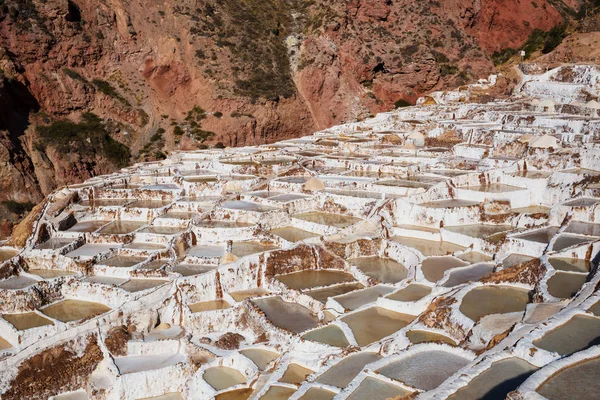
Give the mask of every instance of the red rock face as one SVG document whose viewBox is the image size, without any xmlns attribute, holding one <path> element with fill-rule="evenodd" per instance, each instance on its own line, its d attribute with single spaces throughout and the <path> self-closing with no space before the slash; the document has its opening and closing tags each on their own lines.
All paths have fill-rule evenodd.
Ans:
<svg viewBox="0 0 600 400">
<path fill-rule="evenodd" d="M 520 46 L 527 38 L 533 29 L 548 30 L 562 21 L 562 15 L 547 1 L 495 0 L 474 0 L 470 1 L 458 0 L 443 3 L 450 14 L 459 10 L 458 15 L 467 31 L 476 37 L 482 48 L 490 52 L 510 47 L 515 48 Z"/>
<path fill-rule="evenodd" d="M 0 198 L 36 201 L 56 187 L 114 169 L 115 165 L 98 155 L 66 153 L 40 144 L 35 127 L 63 117 L 77 120 L 82 113 L 91 111 L 113 123 L 110 136 L 130 148 L 135 160 L 151 158 L 158 153 L 178 148 L 196 148 L 200 143 L 189 133 L 177 139 L 173 134 L 173 125 L 186 126 L 185 116 L 195 106 L 206 109 L 206 118 L 201 121 L 201 130 L 214 132 L 208 143 L 222 142 L 229 146 L 260 144 L 302 135 L 343 122 L 390 110 L 398 99 L 413 101 L 423 94 L 446 87 L 453 87 L 494 72 L 489 52 L 522 43 L 534 28 L 547 29 L 561 21 L 560 13 L 545 0 L 459 0 L 420 2 L 405 0 L 321 0 L 310 2 L 283 0 L 249 0 L 245 2 L 204 0 L 193 5 L 183 0 L 161 3 L 144 0 L 134 2 L 86 0 L 33 0 L 24 4 L 7 2 L 0 21 L 0 64 L 4 89 L 11 82 L 19 82 L 23 96 L 35 103 L 29 108 L 7 106 L 3 121 L 1 117 L 0 160 L 16 172 L 0 176 Z M 165 130 L 162 141 L 146 146 L 159 127 Z M 18 125 L 6 123 L 14 113 L 21 113 Z M 102 90 L 97 79 L 108 83 L 113 90 Z"/>
</svg>

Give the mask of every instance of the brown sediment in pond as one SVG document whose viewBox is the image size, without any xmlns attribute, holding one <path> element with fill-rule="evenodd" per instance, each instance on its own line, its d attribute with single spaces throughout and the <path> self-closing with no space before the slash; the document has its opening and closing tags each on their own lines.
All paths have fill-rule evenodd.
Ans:
<svg viewBox="0 0 600 400">
<path fill-rule="evenodd" d="M 210 311 L 221 310 L 226 309 L 232 306 L 226 301 L 222 299 L 214 299 L 216 300 L 211 300 L 190 304 L 189 305 L 190 310 L 194 313 Z"/>
<path fill-rule="evenodd" d="M 266 369 L 266 368 L 271 362 L 279 357 L 279 353 L 273 351 L 260 348 L 250 348 L 241 350 L 240 353 L 251 360 L 261 371 Z"/>
<path fill-rule="evenodd" d="M 252 301 L 265 315 L 268 320 L 274 325 L 283 329 L 296 333 L 300 333 L 316 326 L 318 322 L 317 316 L 304 306 L 294 303 L 286 302 L 280 297 L 262 298 Z"/>
<path fill-rule="evenodd" d="M 457 342 L 453 339 L 448 336 L 438 333 L 430 331 L 414 329 L 406 332 L 407 338 L 414 344 L 434 342 L 440 343 L 444 343 L 448 344 L 452 346 L 457 346 Z"/>
<path fill-rule="evenodd" d="M 359 385 L 347 398 L 347 400 L 381 399 L 386 399 L 406 396 L 410 394 L 411 392 L 403 388 L 381 380 L 369 376 L 362 381 Z"/>
<path fill-rule="evenodd" d="M 346 261 L 351 264 L 356 266 L 369 277 L 373 278 L 382 283 L 391 283 L 391 284 L 399 282 L 408 276 L 408 269 L 402 264 L 392 259 L 375 256 L 370 256 L 366 257 L 352 258 Z"/>
<path fill-rule="evenodd" d="M 408 302 L 417 301 L 430 294 L 432 290 L 431 287 L 415 283 L 412 283 L 394 293 L 388 295 L 385 297 L 391 300 Z"/>
<path fill-rule="evenodd" d="M 474 321 L 478 321 L 481 317 L 492 314 L 500 314 L 524 311 L 530 299 L 530 294 L 529 290 L 508 286 L 480 286 L 469 291 L 463 298 L 459 309 L 465 315 Z"/>
<path fill-rule="evenodd" d="M 290 288 L 296 290 L 309 289 L 317 287 L 326 286 L 347 282 L 351 282 L 355 280 L 353 276 L 344 271 L 332 270 L 306 270 L 302 271 L 296 272 L 290 274 L 280 275 L 276 275 L 275 278 L 283 283 Z"/>
<path fill-rule="evenodd" d="M 295 363 L 291 363 L 286 370 L 283 375 L 279 380 L 279 382 L 294 384 L 299 384 L 305 380 L 308 376 L 314 372 L 310 369 Z"/>
<path fill-rule="evenodd" d="M 301 337 L 306 340 L 327 344 L 336 347 L 346 347 L 350 345 L 344 333 L 338 326 L 334 325 L 329 325 L 310 332 Z"/>
<path fill-rule="evenodd" d="M 221 390 L 246 382 L 246 378 L 241 372 L 236 369 L 222 366 L 217 366 L 209 368 L 204 371 L 203 378 L 206 382 L 216 390 Z"/>
<path fill-rule="evenodd" d="M 414 320 L 415 316 L 396 312 L 380 307 L 372 307 L 343 317 L 340 319 L 350 327 L 359 346 L 363 347 L 379 340 L 396 332 L 406 326 Z"/>
<path fill-rule="evenodd" d="M 3 314 L 2 317 L 17 329 L 21 331 L 42 326 L 49 325 L 55 325 L 52 321 L 34 312 L 25 312 L 27 313 L 11 314 Z"/>
<path fill-rule="evenodd" d="M 111 309 L 103 304 L 85 301 L 67 299 L 51 305 L 39 311 L 51 317 L 65 323 L 82 319 L 91 318 L 110 311 Z"/>
</svg>

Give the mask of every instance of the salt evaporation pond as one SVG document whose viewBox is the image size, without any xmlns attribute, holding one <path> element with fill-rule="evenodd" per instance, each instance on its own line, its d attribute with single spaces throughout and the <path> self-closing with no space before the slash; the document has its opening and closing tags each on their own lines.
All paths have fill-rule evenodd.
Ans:
<svg viewBox="0 0 600 400">
<path fill-rule="evenodd" d="M 455 347 L 457 344 L 455 340 L 445 335 L 438 333 L 430 331 L 424 330 L 410 330 L 406 332 L 407 338 L 414 344 L 433 342 L 445 343 Z"/>
<path fill-rule="evenodd" d="M 35 312 L 24 312 L 26 313 L 12 314 L 2 314 L 2 318 L 4 319 L 16 328 L 16 329 L 21 331 L 38 327 L 48 325 L 55 325 L 52 321 L 42 316 Z"/>
<path fill-rule="evenodd" d="M 594 345 L 600 344 L 600 318 L 590 316 L 576 315 L 564 324 L 558 327 L 553 329 L 540 338 L 534 341 L 533 344 L 538 347 L 551 352 L 555 352 L 561 355 L 568 355 L 585 349 Z"/>
<path fill-rule="evenodd" d="M 600 358 L 592 358 L 594 359 L 585 360 L 562 369 L 555 373 L 543 383 L 536 391 L 549 400 L 594 399 L 600 392 Z"/>
<path fill-rule="evenodd" d="M 410 237 L 395 236 L 390 239 L 394 241 L 419 251 L 425 256 L 439 256 L 453 253 L 455 252 L 464 250 L 466 248 L 449 242 L 443 242 L 433 241 Z"/>
<path fill-rule="evenodd" d="M 504 399 L 508 393 L 514 390 L 539 368 L 518 357 L 512 357 L 492 363 L 491 367 L 484 371 L 469 382 L 467 386 L 460 389 L 455 393 L 448 397 L 448 400 L 483 400 Z"/>
<path fill-rule="evenodd" d="M 392 334 L 401 329 L 413 321 L 415 317 L 410 315 L 398 313 L 381 307 L 373 307 L 356 312 L 341 318 L 351 329 L 359 346 L 366 346 L 372 343 Z"/>
<path fill-rule="evenodd" d="M 221 390 L 246 382 L 246 378 L 241 372 L 236 369 L 231 368 L 222 366 L 218 366 L 216 367 L 212 367 L 205 370 L 203 375 L 203 379 L 216 390 Z"/>
<path fill-rule="evenodd" d="M 347 310 L 355 310 L 365 305 L 376 301 L 380 297 L 387 295 L 395 290 L 393 287 L 380 285 L 372 287 L 350 293 L 336 297 L 335 300 Z"/>
<path fill-rule="evenodd" d="M 398 386 L 389 383 L 372 377 L 366 377 L 360 384 L 346 399 L 349 400 L 362 400 L 366 399 L 373 400 L 387 400 L 387 399 L 405 396 L 411 393 L 411 392 Z"/>
<path fill-rule="evenodd" d="M 296 243 L 297 242 L 320 236 L 319 234 L 313 233 L 299 228 L 291 227 L 284 227 L 280 228 L 272 229 L 271 233 L 284 239 L 290 242 Z"/>
<path fill-rule="evenodd" d="M 410 355 L 379 369 L 378 372 L 388 377 L 402 382 L 413 387 L 424 390 L 431 390 L 436 388 L 449 377 L 470 362 L 470 359 L 442 350 L 419 351 L 416 354 Z"/>
<path fill-rule="evenodd" d="M 379 354 L 371 352 L 362 352 L 360 353 L 352 354 L 346 357 L 336 364 L 327 370 L 316 379 L 316 382 L 341 388 L 346 387 L 364 368 L 368 364 L 375 362 L 382 358 Z"/>
<path fill-rule="evenodd" d="M 258 348 L 247 348 L 249 349 L 240 350 L 240 353 L 248 358 L 261 370 L 265 370 L 271 362 L 279 357 L 279 353 L 272 351 L 264 349 Z"/>
<path fill-rule="evenodd" d="M 105 313 L 111 310 L 110 308 L 103 304 L 93 302 L 78 300 L 67 299 L 51 305 L 40 310 L 41 312 L 50 317 L 65 323 L 78 320 L 91 318 Z"/>
<path fill-rule="evenodd" d="M 293 215 L 293 218 L 299 219 L 305 221 L 322 225 L 335 227 L 340 228 L 345 228 L 354 224 L 362 220 L 361 219 L 350 216 L 335 214 L 326 213 L 318 211 L 314 211 L 312 212 L 302 213 Z"/>
<path fill-rule="evenodd" d="M 265 313 L 266 318 L 276 326 L 296 333 L 300 333 L 316 326 L 318 322 L 316 315 L 306 308 L 298 304 L 286 302 L 280 297 L 271 297 L 267 298 L 253 300 L 253 303 Z"/>
<path fill-rule="evenodd" d="M 363 284 L 357 283 L 351 283 L 345 284 L 331 286 L 323 288 L 308 290 L 304 292 L 306 294 L 312 297 L 316 300 L 325 303 L 331 297 L 342 295 L 357 290 L 364 288 Z"/>
<path fill-rule="evenodd" d="M 346 347 L 350 345 L 343 331 L 338 326 L 334 325 L 329 325 L 310 332 L 301 337 L 306 340 L 328 344 L 335 347 Z"/>
<path fill-rule="evenodd" d="M 275 276 L 275 278 L 283 283 L 290 288 L 297 290 L 307 289 L 346 282 L 350 282 L 355 280 L 353 276 L 343 271 L 335 270 L 305 270 L 288 274 Z"/>
<path fill-rule="evenodd" d="M 576 294 L 585 282 L 587 278 L 587 273 L 574 273 L 561 271 L 557 271 L 547 282 L 549 294 L 560 299 L 564 299 L 572 297 Z"/>
<path fill-rule="evenodd" d="M 346 260 L 351 264 L 356 266 L 368 276 L 377 280 L 383 283 L 395 283 L 399 282 L 407 277 L 408 271 L 404 265 L 392 259 L 373 256 L 371 257 L 367 257 L 353 258 Z"/>
<path fill-rule="evenodd" d="M 463 298 L 460 307 L 460 311 L 469 318 L 475 321 L 486 315 L 495 314 L 501 314 L 522 311 L 524 311 L 529 301 L 529 290 L 508 286 L 480 286 L 469 291 Z"/>
<path fill-rule="evenodd" d="M 308 368 L 302 366 L 296 363 L 290 363 L 283 375 L 279 380 L 279 382 L 288 383 L 297 385 L 304 381 L 308 376 L 314 372 L 314 371 Z"/>
<path fill-rule="evenodd" d="M 429 295 L 432 291 L 431 287 L 415 283 L 411 283 L 398 291 L 385 297 L 391 300 L 409 302 L 417 301 Z"/>
<path fill-rule="evenodd" d="M 453 268 L 462 267 L 468 265 L 468 263 L 462 260 L 452 256 L 443 256 L 441 257 L 432 257 L 426 258 L 423 262 L 421 267 L 424 276 L 428 281 L 433 282 L 437 282 L 443 277 L 445 272 Z"/>
</svg>

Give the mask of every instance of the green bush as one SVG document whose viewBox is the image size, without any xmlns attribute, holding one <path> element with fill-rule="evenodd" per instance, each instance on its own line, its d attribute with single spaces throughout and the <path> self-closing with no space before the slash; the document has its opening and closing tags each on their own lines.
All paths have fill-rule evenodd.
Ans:
<svg viewBox="0 0 600 400">
<path fill-rule="evenodd" d="M 454 65 L 446 64 L 441 64 L 440 67 L 440 75 L 444 77 L 448 75 L 454 75 L 458 73 L 458 67 Z"/>
<path fill-rule="evenodd" d="M 12 200 L 6 200 L 2 201 L 2 205 L 7 208 L 9 212 L 19 215 L 22 215 L 30 211 L 36 205 L 30 202 L 19 202 Z"/>
<path fill-rule="evenodd" d="M 394 104 L 396 108 L 400 108 L 412 106 L 413 105 L 409 102 L 403 99 L 398 99 Z"/>
<path fill-rule="evenodd" d="M 129 107 L 131 106 L 129 102 L 108 82 L 100 79 L 95 79 L 91 81 L 97 89 L 101 92 L 109 96 L 118 100 L 124 104 Z"/>
<path fill-rule="evenodd" d="M 75 71 L 68 68 L 63 68 L 63 73 L 72 79 L 77 80 L 82 82 L 87 83 L 87 80 L 80 75 L 80 74 Z"/>
<path fill-rule="evenodd" d="M 98 116 L 92 113 L 84 113 L 79 123 L 68 120 L 57 120 L 48 125 L 42 126 L 38 126 L 36 129 L 40 139 L 39 145 L 44 148 L 49 145 L 55 148 L 57 151 L 65 153 L 74 153 L 82 155 L 92 156 L 95 154 L 100 154 L 117 166 L 120 167 L 127 165 L 131 155 L 128 147 L 111 138 L 102 121 Z"/>
<path fill-rule="evenodd" d="M 225 148 L 225 144 L 224 146 L 223 142 L 220 141 L 218 142 L 214 145 L 214 147 L 219 149 L 223 149 Z"/>
<path fill-rule="evenodd" d="M 223 115 L 223 113 L 219 111 L 215 112 L 212 114 L 217 118 L 221 118 Z"/>
<path fill-rule="evenodd" d="M 516 54 L 517 54 L 517 50 L 512 48 L 504 48 L 503 50 L 497 51 L 492 54 L 491 58 L 495 66 L 500 65 L 505 63 L 506 62 Z"/>
</svg>

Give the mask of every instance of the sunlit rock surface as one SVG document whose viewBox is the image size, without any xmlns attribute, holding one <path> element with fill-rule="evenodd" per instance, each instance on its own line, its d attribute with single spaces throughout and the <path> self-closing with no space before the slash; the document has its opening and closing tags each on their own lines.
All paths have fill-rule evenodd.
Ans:
<svg viewBox="0 0 600 400">
<path fill-rule="evenodd" d="M 160 163 L 139 164 L 53 193 L 38 214 L 24 248 L 0 248 L 0 390 L 3 399 L 45 398 L 66 399 L 381 399 L 409 395 L 420 399 L 539 398 L 592 398 L 597 392 L 600 333 L 600 312 L 597 269 L 600 246 L 600 114 L 589 98 L 600 95 L 600 71 L 582 64 L 524 76 L 509 101 L 472 103 L 494 85 L 496 77 L 451 92 L 435 93 L 417 105 L 301 138 L 264 146 L 176 153 Z"/>
</svg>

